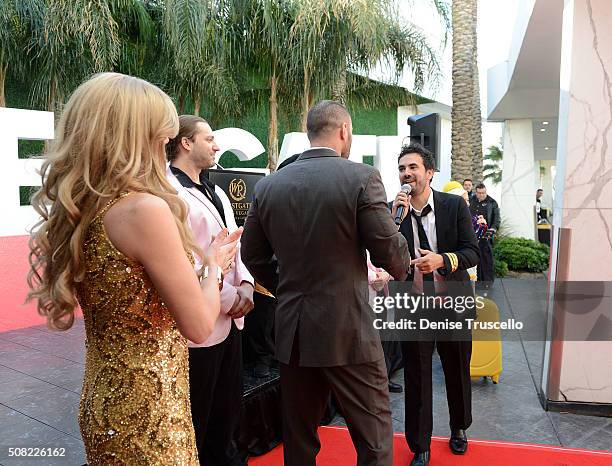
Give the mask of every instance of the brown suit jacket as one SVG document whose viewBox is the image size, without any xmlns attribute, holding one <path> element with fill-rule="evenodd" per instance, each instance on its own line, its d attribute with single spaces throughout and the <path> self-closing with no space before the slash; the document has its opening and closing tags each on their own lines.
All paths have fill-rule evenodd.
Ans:
<svg viewBox="0 0 612 466">
<path fill-rule="evenodd" d="M 368 165 L 354 163 L 340 157 L 331 149 L 319 148 L 304 152 L 296 162 L 258 182 L 243 232 L 241 251 L 243 261 L 256 280 L 274 293 L 278 300 L 275 318 L 276 354 L 279 361 L 288 365 L 296 333 L 299 338 L 299 362 L 301 366 L 324 367 L 372 362 L 383 357 L 378 332 L 371 324 L 372 311 L 368 304 L 368 288 L 366 258 L 366 248 L 373 264 L 384 269 L 397 279 L 406 279 L 410 258 L 406 241 L 395 225 L 387 207 L 385 193 L 379 172 Z"/>
</svg>

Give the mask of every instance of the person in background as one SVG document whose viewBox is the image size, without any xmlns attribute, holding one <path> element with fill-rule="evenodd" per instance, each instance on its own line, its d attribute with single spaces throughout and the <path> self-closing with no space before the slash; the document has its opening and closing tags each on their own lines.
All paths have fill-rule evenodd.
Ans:
<svg viewBox="0 0 612 466">
<path fill-rule="evenodd" d="M 273 329 L 274 321 L 274 314 L 276 306 L 276 300 L 275 296 L 258 283 L 256 283 L 253 298 L 254 304 L 254 308 L 245 318 L 245 330 L 243 331 L 244 357 L 245 363 L 252 368 L 252 373 L 255 378 L 265 378 L 270 376 L 270 370 L 273 365 L 274 351 Z"/>
<path fill-rule="evenodd" d="M 494 283 L 493 249 L 492 249 L 493 237 L 499 228 L 501 220 L 500 215 L 500 211 L 497 202 L 487 194 L 487 190 L 485 185 L 481 183 L 476 186 L 476 193 L 470 202 L 470 210 L 472 214 L 480 218 L 484 219 L 487 229 L 486 233 L 479 239 L 478 243 L 480 251 L 480 262 L 478 265 L 478 280 L 486 290 Z"/>
<path fill-rule="evenodd" d="M 294 162 L 300 157 L 301 153 L 299 153 L 291 156 L 286 159 L 281 163 L 279 165 L 277 168 L 277 171 L 289 165 Z"/>
<path fill-rule="evenodd" d="M 471 201 L 471 200 L 474 195 L 472 191 L 473 187 L 473 183 L 472 179 L 466 178 L 463 182 L 463 188 L 466 192 L 468 197 L 468 202 Z"/>
<path fill-rule="evenodd" d="M 543 189 L 537 189 L 536 194 L 535 208 L 536 212 L 536 218 L 538 223 L 540 223 L 545 217 L 542 212 L 542 207 L 541 202 L 543 195 Z"/>
<path fill-rule="evenodd" d="M 253 307 L 254 280 L 242 262 L 239 248 L 232 260 L 232 271 L 224 275 L 221 296 L 221 312 L 211 335 L 202 344 L 189 343 L 189 374 L 191 409 L 200 463 L 213 466 L 240 466 L 244 464 L 237 449 L 234 439 L 240 420 L 243 392 L 242 342 L 241 331 L 244 326 L 244 317 Z M 208 248 L 212 238 L 225 228 L 233 231 L 238 230 L 230 202 L 223 190 L 217 188 L 206 176 L 206 170 L 214 166 L 218 149 L 212 129 L 205 119 L 193 115 L 180 115 L 178 134 L 167 144 L 166 151 L 170 164 L 167 170 L 167 178 L 189 208 L 189 222 L 198 245 L 203 249 Z"/>
<path fill-rule="evenodd" d="M 273 329 L 274 317 L 277 301 L 274 295 L 260 284 L 256 282 L 254 297 L 254 301 L 255 305 L 253 311 L 246 317 L 245 344 L 248 348 L 244 356 L 249 358 L 248 363 L 253 365 L 253 375 L 258 378 L 267 378 L 270 374 L 270 368 L 273 364 L 274 348 Z M 290 156 L 277 166 L 277 172 L 297 160 L 302 153 L 300 153 Z"/>
<path fill-rule="evenodd" d="M 442 191 L 451 194 L 457 195 L 463 198 L 469 206 L 469 197 L 467 192 L 458 181 L 449 181 L 443 187 Z M 487 227 L 486 222 L 482 216 L 474 215 L 472 217 L 472 224 L 477 240 L 480 240 L 487 231 Z M 477 266 L 467 269 L 471 280 L 474 284 L 477 280 Z"/>
</svg>

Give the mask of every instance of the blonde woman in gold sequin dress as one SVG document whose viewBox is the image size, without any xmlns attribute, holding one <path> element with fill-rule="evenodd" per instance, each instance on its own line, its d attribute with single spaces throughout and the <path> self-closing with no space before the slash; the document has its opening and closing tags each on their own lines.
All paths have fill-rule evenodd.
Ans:
<svg viewBox="0 0 612 466">
<path fill-rule="evenodd" d="M 73 324 L 75 308 L 80 305 L 84 315 L 86 335 L 86 359 L 79 420 L 89 465 L 198 464 L 190 411 L 186 338 L 200 343 L 209 336 L 219 312 L 218 267 L 229 268 L 241 230 L 229 236 L 221 235 L 204 254 L 197 248 L 186 225 L 186 207 L 166 180 L 164 145 L 178 132 L 178 118 L 172 101 L 160 89 L 143 80 L 119 74 L 107 73 L 95 76 L 83 84 L 72 94 L 58 123 L 56 137 L 42 169 L 43 186 L 31 202 L 42 218 L 31 236 L 30 299 L 37 299 L 39 312 L 47 317 L 50 326 L 63 331 Z M 199 253 L 208 269 L 200 281 L 192 269 L 193 253 Z"/>
</svg>

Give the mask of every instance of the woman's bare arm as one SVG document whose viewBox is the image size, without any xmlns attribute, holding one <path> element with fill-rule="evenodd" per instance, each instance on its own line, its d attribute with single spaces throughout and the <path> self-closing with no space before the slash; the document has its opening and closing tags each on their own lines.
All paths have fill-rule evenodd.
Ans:
<svg viewBox="0 0 612 466">
<path fill-rule="evenodd" d="M 211 269 L 211 277 L 200 284 L 183 246 L 174 218 L 167 203 L 159 197 L 145 193 L 134 193 L 113 206 L 104 218 L 104 224 L 110 240 L 120 252 L 142 264 L 164 302 L 174 317 L 181 334 L 195 343 L 203 343 L 212 331 L 220 309 L 220 300 L 215 270 L 219 254 L 213 251 L 206 255 L 205 262 Z M 224 240 L 230 245 L 224 246 L 228 254 L 235 250 L 235 243 L 240 235 L 240 231 Z M 221 241 L 217 241 L 217 250 Z"/>
</svg>

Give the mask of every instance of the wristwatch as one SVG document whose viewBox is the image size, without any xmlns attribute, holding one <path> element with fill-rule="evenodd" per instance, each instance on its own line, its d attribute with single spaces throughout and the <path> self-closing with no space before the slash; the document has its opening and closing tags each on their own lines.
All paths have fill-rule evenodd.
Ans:
<svg viewBox="0 0 612 466">
<path fill-rule="evenodd" d="M 221 291 L 223 287 L 223 274 L 221 268 L 218 266 L 216 266 L 216 276 L 218 284 L 219 291 Z M 209 267 L 207 264 L 204 268 L 202 275 L 202 280 L 204 280 L 208 278 L 209 274 Z"/>
</svg>

